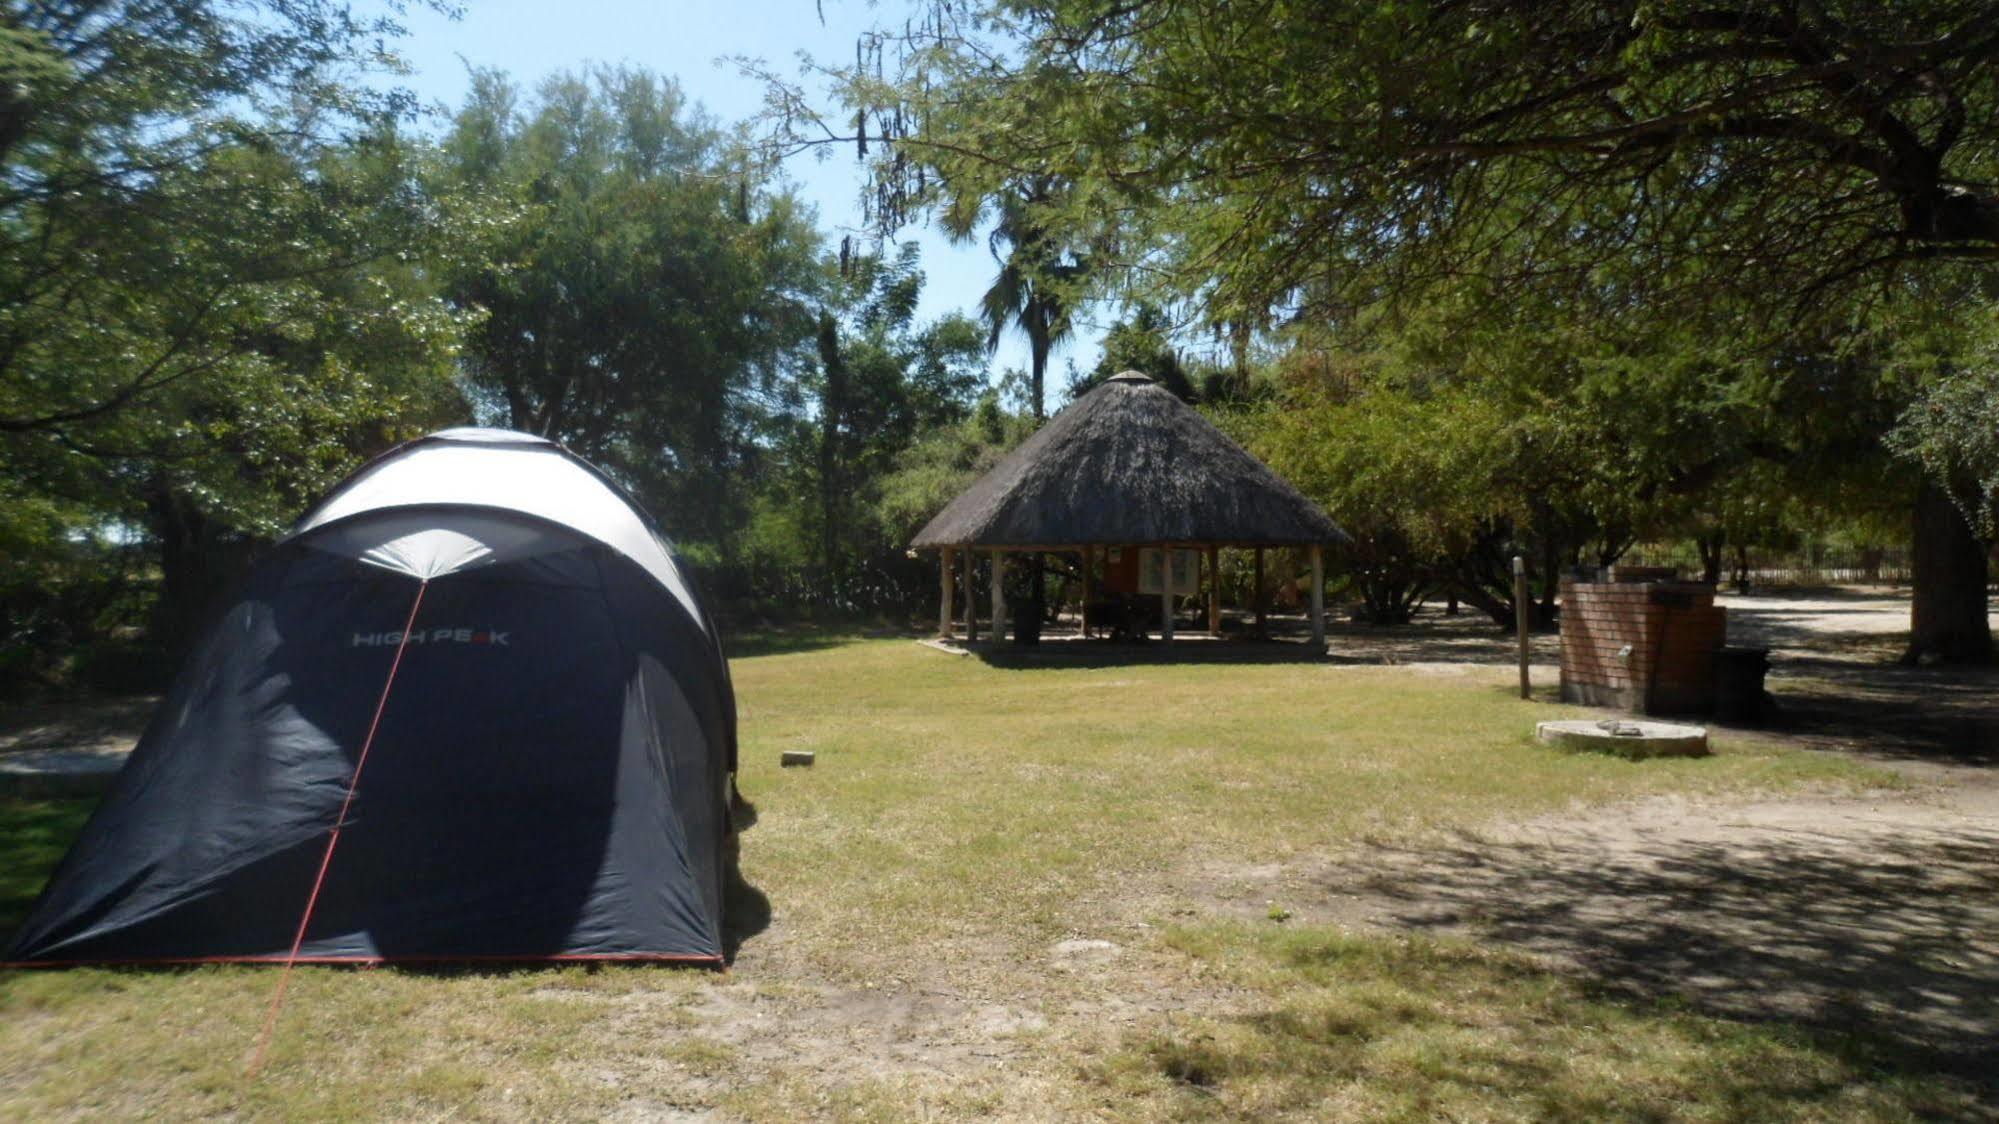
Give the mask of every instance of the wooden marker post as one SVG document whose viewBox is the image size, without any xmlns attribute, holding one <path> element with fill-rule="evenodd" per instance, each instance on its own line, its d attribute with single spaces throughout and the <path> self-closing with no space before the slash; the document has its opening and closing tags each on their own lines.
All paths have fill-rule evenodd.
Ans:
<svg viewBox="0 0 1999 1124">
<path fill-rule="evenodd" d="M 1326 642 L 1324 611 L 1323 547 L 1319 544 L 1313 544 L 1310 548 L 1311 584 L 1310 602 L 1312 642 L 1317 653 L 1324 654 Z"/>
<path fill-rule="evenodd" d="M 953 634 L 952 621 L 954 596 L 953 579 L 953 550 L 947 546 L 940 550 L 940 609 L 938 625 L 938 638 L 944 640 L 950 640 Z"/>
<path fill-rule="evenodd" d="M 1524 700 L 1531 698 L 1529 663 L 1530 608 L 1526 572 L 1523 558 L 1517 555 L 1512 558 L 1513 594 L 1516 606 L 1516 619 L 1520 696 Z"/>
</svg>

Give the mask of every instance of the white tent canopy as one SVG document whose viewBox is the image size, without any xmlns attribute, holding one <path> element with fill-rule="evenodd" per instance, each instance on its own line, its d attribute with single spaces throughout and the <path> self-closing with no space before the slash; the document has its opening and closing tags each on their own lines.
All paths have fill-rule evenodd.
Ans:
<svg viewBox="0 0 1999 1124">
<path fill-rule="evenodd" d="M 706 621 L 667 544 L 621 493 L 581 461 L 547 439 L 505 430 L 462 426 L 407 444 L 369 464 L 302 518 L 291 537 L 361 514 L 450 505 L 524 514 L 567 527 L 624 554 L 659 580 L 706 629 Z M 530 530 L 505 519 L 459 518 L 442 527 L 434 515 L 409 511 L 400 518 L 370 519 L 321 539 L 322 545 L 354 554 L 372 564 L 423 579 L 538 553 L 545 547 Z"/>
</svg>

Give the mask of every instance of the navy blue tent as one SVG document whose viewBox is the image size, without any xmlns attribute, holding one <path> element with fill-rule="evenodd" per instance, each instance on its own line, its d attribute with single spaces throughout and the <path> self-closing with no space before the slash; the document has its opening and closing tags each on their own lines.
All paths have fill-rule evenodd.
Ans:
<svg viewBox="0 0 1999 1124">
<path fill-rule="evenodd" d="M 251 575 L 196 650 L 108 794 L 53 877 L 5 958 L 21 964 L 211 961 L 304 961 L 621 959 L 719 963 L 735 735 L 733 695 L 714 629 L 665 540 L 625 494 L 588 464 L 549 441 L 506 431 L 461 428 L 411 442 L 373 461 L 328 495 Z"/>
</svg>

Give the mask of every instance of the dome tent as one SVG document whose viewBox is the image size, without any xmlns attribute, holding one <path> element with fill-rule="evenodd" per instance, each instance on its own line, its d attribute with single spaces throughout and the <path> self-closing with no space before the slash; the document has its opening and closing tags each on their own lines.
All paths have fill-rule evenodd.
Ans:
<svg viewBox="0 0 1999 1124">
<path fill-rule="evenodd" d="M 408 443 L 367 464 L 322 500 L 253 572 L 194 652 L 129 761 L 44 891 L 5 959 L 22 964 L 289 960 L 328 962 L 491 959 L 620 959 L 721 963 L 723 884 L 735 737 L 734 701 L 715 632 L 663 537 L 615 484 L 555 443 L 509 431 L 458 428 Z"/>
</svg>

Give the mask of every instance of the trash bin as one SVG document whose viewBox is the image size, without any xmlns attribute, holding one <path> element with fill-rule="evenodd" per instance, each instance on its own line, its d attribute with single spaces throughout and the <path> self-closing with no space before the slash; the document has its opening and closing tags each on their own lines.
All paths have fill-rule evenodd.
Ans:
<svg viewBox="0 0 1999 1124">
<path fill-rule="evenodd" d="M 1012 607 L 1013 640 L 1016 646 L 1027 647 L 1039 646 L 1043 624 L 1043 606 L 1040 601 L 1031 599 Z"/>
<path fill-rule="evenodd" d="M 1714 716 L 1723 721 L 1756 722 L 1765 716 L 1768 705 L 1764 684 L 1769 665 L 1768 648 L 1724 647 L 1715 652 L 1715 677 Z"/>
</svg>

